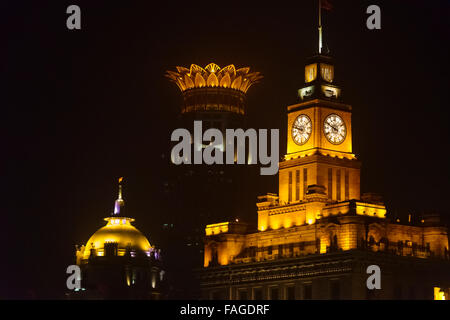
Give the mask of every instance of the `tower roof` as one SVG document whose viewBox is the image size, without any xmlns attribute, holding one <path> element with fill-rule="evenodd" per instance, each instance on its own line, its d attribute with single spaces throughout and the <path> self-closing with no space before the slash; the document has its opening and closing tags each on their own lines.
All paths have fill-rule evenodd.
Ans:
<svg viewBox="0 0 450 320">
<path fill-rule="evenodd" d="M 176 67 L 177 71 L 167 71 L 166 76 L 168 78 L 173 82 L 175 82 L 182 92 L 193 88 L 214 87 L 235 89 L 245 93 L 251 85 L 257 82 L 263 77 L 257 72 L 249 73 L 250 68 L 248 67 L 240 68 L 236 70 L 235 66 L 232 64 L 221 69 L 216 63 L 210 63 L 204 68 L 192 63 L 189 69 L 184 67 L 178 66 Z"/>
</svg>

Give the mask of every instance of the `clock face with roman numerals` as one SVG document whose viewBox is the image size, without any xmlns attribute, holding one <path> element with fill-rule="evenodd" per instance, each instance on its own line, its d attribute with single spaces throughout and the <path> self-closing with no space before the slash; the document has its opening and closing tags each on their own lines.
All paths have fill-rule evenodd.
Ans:
<svg viewBox="0 0 450 320">
<path fill-rule="evenodd" d="M 334 144 L 338 144 L 342 143 L 345 139 L 346 135 L 346 128 L 345 123 L 341 117 L 335 114 L 331 114 L 326 117 L 326 118 L 324 122 L 324 132 L 325 136 L 330 143 Z"/>
<path fill-rule="evenodd" d="M 305 144 L 308 140 L 311 134 L 312 130 L 312 123 L 310 119 L 307 115 L 303 114 L 297 117 L 293 124 L 292 129 L 292 138 L 296 144 L 301 145 Z"/>
</svg>

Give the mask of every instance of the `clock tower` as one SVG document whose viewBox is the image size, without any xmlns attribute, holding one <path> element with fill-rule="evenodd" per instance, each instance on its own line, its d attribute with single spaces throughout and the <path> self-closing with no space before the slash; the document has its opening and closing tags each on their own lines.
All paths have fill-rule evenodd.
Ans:
<svg viewBox="0 0 450 320">
<path fill-rule="evenodd" d="M 317 55 L 310 58 L 305 65 L 305 82 L 299 90 L 297 103 L 287 107 L 287 151 L 279 166 L 279 192 L 259 196 L 257 204 L 258 223 L 256 231 L 243 221 L 233 220 L 207 225 L 205 229 L 204 269 L 200 275 L 202 298 L 239 300 L 312 299 L 406 299 L 403 288 L 409 287 L 409 297 L 424 298 L 447 296 L 450 280 L 448 276 L 449 260 L 448 230 L 432 217 L 414 221 L 409 215 L 408 222 L 391 221 L 381 197 L 373 193 L 360 194 L 360 164 L 352 151 L 352 107 L 343 101 L 341 89 L 335 82 L 335 66 L 332 58 L 322 52 L 322 31 L 320 10 L 327 1 L 319 1 L 319 50 Z M 384 277 L 382 290 L 367 290 L 367 265 L 382 265 Z M 415 288 L 411 287 L 411 278 L 415 281 Z"/>
<path fill-rule="evenodd" d="M 298 103 L 287 107 L 288 124 L 287 129 L 287 152 L 283 160 L 280 164 L 279 183 L 279 195 L 281 203 L 292 203 L 306 201 L 308 194 L 315 194 L 320 197 L 322 202 L 337 202 L 360 198 L 360 163 L 352 152 L 351 106 L 343 102 L 341 89 L 335 82 L 335 71 L 333 59 L 328 55 L 319 54 L 309 59 L 305 66 L 305 83 L 298 91 Z"/>
</svg>

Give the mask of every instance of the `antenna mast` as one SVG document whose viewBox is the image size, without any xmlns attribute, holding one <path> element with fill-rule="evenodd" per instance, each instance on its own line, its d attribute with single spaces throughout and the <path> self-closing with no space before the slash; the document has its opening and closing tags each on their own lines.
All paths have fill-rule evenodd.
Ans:
<svg viewBox="0 0 450 320">
<path fill-rule="evenodd" d="M 319 54 L 323 53 L 322 52 L 322 32 L 321 15 L 321 6 L 322 8 L 321 0 L 319 0 L 318 13 L 319 24 L 318 28 L 319 34 Z"/>
</svg>

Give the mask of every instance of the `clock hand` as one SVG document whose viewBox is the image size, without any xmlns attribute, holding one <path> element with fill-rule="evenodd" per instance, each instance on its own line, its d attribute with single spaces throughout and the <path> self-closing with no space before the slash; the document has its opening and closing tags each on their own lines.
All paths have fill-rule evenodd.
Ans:
<svg viewBox="0 0 450 320">
<path fill-rule="evenodd" d="M 332 129 L 334 131 L 338 131 L 334 126 L 328 123 L 328 124 Z"/>
</svg>

